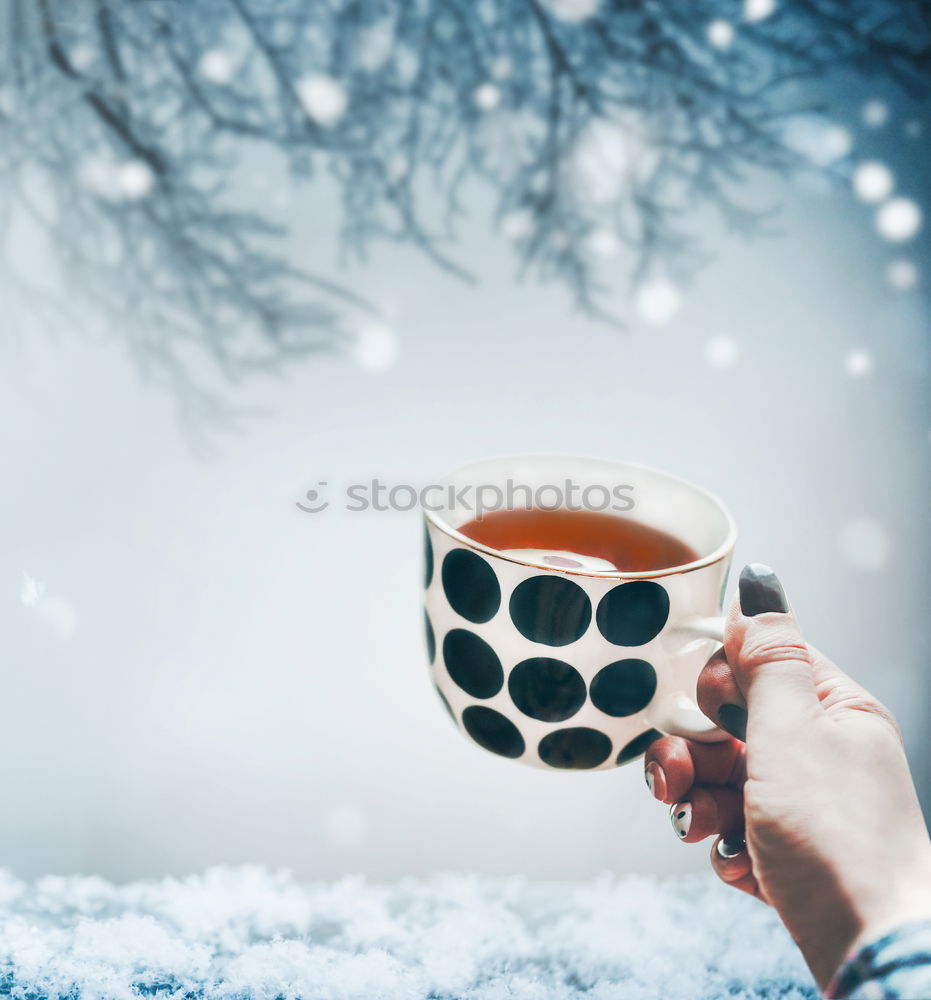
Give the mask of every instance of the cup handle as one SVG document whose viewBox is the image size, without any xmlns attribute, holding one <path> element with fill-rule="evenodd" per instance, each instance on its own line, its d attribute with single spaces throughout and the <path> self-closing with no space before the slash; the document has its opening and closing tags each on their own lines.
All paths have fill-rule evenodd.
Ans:
<svg viewBox="0 0 931 1000">
<path fill-rule="evenodd" d="M 655 723 L 658 728 L 667 733 L 699 742 L 717 742 L 730 738 L 728 734 L 715 725 L 709 718 L 702 713 L 693 699 L 683 694 L 680 694 L 660 708 L 659 714 L 655 716 Z M 683 622 L 674 629 L 685 636 L 710 639 L 723 644 L 724 617 L 712 617 L 700 618 L 696 617 Z"/>
</svg>

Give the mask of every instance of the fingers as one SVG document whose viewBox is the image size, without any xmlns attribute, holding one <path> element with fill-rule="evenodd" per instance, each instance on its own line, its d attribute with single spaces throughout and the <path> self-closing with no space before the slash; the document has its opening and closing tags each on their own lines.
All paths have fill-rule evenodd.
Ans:
<svg viewBox="0 0 931 1000">
<path fill-rule="evenodd" d="M 734 788 L 708 788 L 695 786 L 691 789 L 686 800 L 674 803 L 670 810 L 670 821 L 677 837 L 685 843 L 696 843 L 711 835 L 743 828 L 744 823 L 742 794 Z"/>
<path fill-rule="evenodd" d="M 745 776 L 744 751 L 743 745 L 733 740 L 710 744 L 691 742 L 679 737 L 666 736 L 649 745 L 644 758 L 646 780 L 654 796 L 661 801 L 671 804 L 684 799 L 694 785 L 742 787 Z"/>
<path fill-rule="evenodd" d="M 747 716 L 746 702 L 726 658 L 725 650 L 721 648 L 708 660 L 699 677 L 697 684 L 697 701 L 702 712 L 709 718 L 716 721 L 726 731 L 739 740 L 746 742 Z"/>
<path fill-rule="evenodd" d="M 749 713 L 748 727 L 752 739 L 785 738 L 787 731 L 795 731 L 807 725 L 821 713 L 821 705 L 815 688 L 811 654 L 791 612 L 780 583 L 770 568 L 752 563 L 742 571 L 739 583 L 739 600 L 733 604 L 728 615 L 725 631 L 726 658 L 738 687 L 745 697 Z"/>
<path fill-rule="evenodd" d="M 761 899 L 760 890 L 752 869 L 752 864 L 742 834 L 729 834 L 716 839 L 711 848 L 711 864 L 714 871 L 722 881 L 731 886 Z"/>
</svg>

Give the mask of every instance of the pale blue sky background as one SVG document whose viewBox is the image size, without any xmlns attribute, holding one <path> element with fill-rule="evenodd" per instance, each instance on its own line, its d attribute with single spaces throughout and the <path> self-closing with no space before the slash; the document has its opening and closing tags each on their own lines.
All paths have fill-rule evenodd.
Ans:
<svg viewBox="0 0 931 1000">
<path fill-rule="evenodd" d="M 427 681 L 419 614 L 420 528 L 417 514 L 300 514 L 294 502 L 321 479 L 341 485 L 381 475 L 389 481 L 426 482 L 470 459 L 528 450 L 577 453 L 646 462 L 691 479 L 724 497 L 740 524 L 737 561 L 765 561 L 778 569 L 809 638 L 887 701 L 899 717 L 928 804 L 931 800 L 927 726 L 931 653 L 928 499 L 931 482 L 929 322 L 921 293 L 890 290 L 884 268 L 896 255 L 876 237 L 869 210 L 845 193 L 798 182 L 788 190 L 778 237 L 750 245 L 707 230 L 715 255 L 667 326 L 636 322 L 622 334 L 574 312 L 563 289 L 516 282 L 510 251 L 477 222 L 463 237 L 462 254 L 481 275 L 474 289 L 440 272 L 411 249 L 384 246 L 340 276 L 383 305 L 399 345 L 395 365 L 372 372 L 345 358 L 320 358 L 293 370 L 288 378 L 245 387 L 237 399 L 269 409 L 202 457 L 177 425 L 171 400 L 143 382 L 115 343 L 4 334 L 0 370 L 1 468 L 0 626 L 4 640 L 0 769 L 0 862 L 21 874 L 82 871 L 122 878 L 194 870 L 215 862 L 261 861 L 316 878 L 361 870 L 379 878 L 451 868 L 569 878 L 608 869 L 670 872 L 704 869 L 708 849 L 678 844 L 663 808 L 649 800 L 639 765 L 591 775 L 537 772 L 480 752 L 455 733 Z M 332 204 L 323 191 L 289 204 L 295 257 L 332 266 Z M 709 365 L 708 342 L 723 337 L 737 345 L 731 366 Z M 867 351 L 871 370 L 858 376 L 848 370 L 850 351 Z M 47 589 L 22 595 L 24 571 Z"/>
</svg>

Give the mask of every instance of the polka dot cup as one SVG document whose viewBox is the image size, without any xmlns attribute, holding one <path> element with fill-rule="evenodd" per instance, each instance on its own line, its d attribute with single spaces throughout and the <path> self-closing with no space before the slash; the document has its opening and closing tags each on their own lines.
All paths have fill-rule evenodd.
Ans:
<svg viewBox="0 0 931 1000">
<path fill-rule="evenodd" d="M 553 769 L 607 769 L 635 759 L 664 732 L 708 742 L 726 738 L 697 708 L 695 693 L 698 674 L 722 637 L 721 604 L 736 533 L 732 518 L 716 498 L 689 483 L 662 472 L 638 466 L 584 459 L 547 456 L 491 460 L 465 467 L 443 481 L 442 499 L 425 508 L 425 631 L 432 678 L 445 707 L 463 733 L 487 751 L 534 766 Z M 572 481 L 580 495 L 602 495 L 622 485 L 635 504 L 625 515 L 676 537 L 698 555 L 687 565 L 636 573 L 590 568 L 562 559 L 544 561 L 528 551 L 504 553 L 470 539 L 456 530 L 474 518 L 474 510 L 458 500 L 482 483 L 506 490 L 508 483 L 527 485 L 532 490 Z"/>
</svg>

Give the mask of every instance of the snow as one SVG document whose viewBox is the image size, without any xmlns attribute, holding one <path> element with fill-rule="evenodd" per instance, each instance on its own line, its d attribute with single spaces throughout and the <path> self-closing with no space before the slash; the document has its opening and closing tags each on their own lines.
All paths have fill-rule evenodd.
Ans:
<svg viewBox="0 0 931 1000">
<path fill-rule="evenodd" d="M 139 200 L 148 196 L 152 191 L 156 179 L 154 173 L 146 162 L 139 160 L 131 160 L 118 163 L 101 156 L 90 156 L 79 164 L 78 173 L 79 181 L 95 195 L 115 202 Z"/>
<path fill-rule="evenodd" d="M 515 241 L 527 238 L 535 231 L 535 218 L 533 213 L 526 209 L 519 209 L 508 213 L 503 218 L 501 224 L 502 233 L 508 238 Z"/>
<path fill-rule="evenodd" d="M 902 197 L 898 197 L 885 202 L 877 212 L 875 222 L 878 233 L 886 240 L 892 242 L 902 242 L 912 239 L 920 230 L 922 223 L 922 212 L 919 206 L 912 200 Z"/>
<path fill-rule="evenodd" d="M 845 368 L 848 374 L 856 378 L 861 378 L 870 374 L 873 366 L 873 361 L 871 355 L 866 351 L 862 349 L 854 349 L 849 352 L 845 359 Z"/>
<path fill-rule="evenodd" d="M 311 74 L 298 82 L 297 91 L 302 105 L 309 118 L 325 128 L 335 125 L 346 113 L 349 104 L 348 95 L 340 82 L 330 76 L 323 74 Z"/>
<path fill-rule="evenodd" d="M 496 109 L 499 105 L 501 101 L 501 92 L 494 84 L 488 83 L 484 83 L 477 87 L 473 95 L 473 99 L 476 106 L 483 111 L 490 111 Z"/>
<path fill-rule="evenodd" d="M 887 166 L 880 162 L 874 161 L 867 161 L 858 165 L 855 169 L 852 176 L 853 189 L 857 197 L 865 203 L 876 203 L 886 200 L 891 194 L 894 187 L 894 176 Z"/>
<path fill-rule="evenodd" d="M 350 349 L 352 357 L 360 367 L 373 371 L 383 371 L 395 365 L 399 352 L 398 336 L 386 325 L 379 323 L 371 323 L 364 326 L 358 331 Z"/>
<path fill-rule="evenodd" d="M 234 68 L 233 61 L 227 53 L 219 49 L 212 49 L 204 52 L 198 62 L 198 72 L 207 81 L 220 85 L 228 84 L 234 75 Z"/>
<path fill-rule="evenodd" d="M 871 128 L 881 128 L 888 122 L 890 114 L 888 106 L 882 101 L 878 99 L 871 99 L 864 104 L 861 112 L 864 123 Z"/>
<path fill-rule="evenodd" d="M 654 279 L 641 286 L 635 297 L 635 307 L 640 316 L 649 324 L 657 326 L 664 325 L 670 321 L 679 309 L 681 298 L 678 288 L 670 282 L 664 279 Z"/>
<path fill-rule="evenodd" d="M 705 345 L 705 358 L 710 367 L 721 369 L 732 367 L 737 362 L 739 355 L 739 348 L 737 342 L 731 337 L 724 335 L 720 335 L 713 338 Z"/>
<path fill-rule="evenodd" d="M 599 6 L 599 0 L 544 0 L 544 4 L 551 14 L 558 19 L 570 23 L 578 23 L 589 19 L 597 14 Z"/>
<path fill-rule="evenodd" d="M 763 20 L 769 17 L 775 12 L 777 5 L 776 0 L 744 0 L 743 13 L 744 19 L 750 22 L 755 22 Z"/>
<path fill-rule="evenodd" d="M 842 126 L 824 121 L 812 116 L 797 116 L 789 122 L 785 130 L 784 137 L 787 146 L 808 159 L 817 166 L 827 166 L 847 156 L 853 148 L 853 138 L 849 130 Z"/>
<path fill-rule="evenodd" d="M 120 164 L 116 169 L 115 177 L 117 188 L 122 197 L 128 200 L 136 200 L 144 198 L 150 194 L 155 182 L 155 175 L 149 166 L 143 161 L 134 160 Z"/>
<path fill-rule="evenodd" d="M 195 1000 L 293 1000 L 316 997 L 332 1000 L 381 1000 L 435 996 L 480 1000 L 605 1000 L 609 998 L 677 1000 L 778 997 L 782 1000 L 816 1000 L 818 994 L 799 954 L 770 908 L 705 876 L 662 882 L 644 875 L 547 884 L 461 874 L 375 885 L 355 876 L 324 884 L 300 884 L 287 873 L 245 867 L 212 869 L 200 875 L 115 885 L 97 877 L 46 877 L 30 884 L 0 870 L 0 991 L 3 995 L 98 1000 L 129 1000 L 147 995 Z"/>
<path fill-rule="evenodd" d="M 68 57 L 72 67 L 80 73 L 90 68 L 95 59 L 95 54 L 94 49 L 87 45 L 80 44 L 71 50 Z"/>
<path fill-rule="evenodd" d="M 733 25 L 728 21 L 721 19 L 713 20 L 708 26 L 707 31 L 707 36 L 710 43 L 715 47 L 723 50 L 728 48 L 733 44 L 735 36 L 735 31 Z"/>
<path fill-rule="evenodd" d="M 620 243 L 615 233 L 606 228 L 599 228 L 590 233 L 587 238 L 586 243 L 590 252 L 599 257 L 608 258 L 616 256 L 620 249 Z"/>
</svg>

